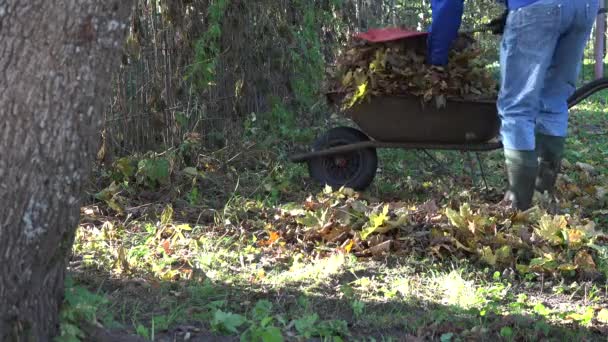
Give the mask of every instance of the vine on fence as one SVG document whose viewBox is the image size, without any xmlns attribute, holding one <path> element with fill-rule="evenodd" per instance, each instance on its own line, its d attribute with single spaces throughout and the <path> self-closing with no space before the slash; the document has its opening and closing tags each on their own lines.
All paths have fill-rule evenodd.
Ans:
<svg viewBox="0 0 608 342">
<path fill-rule="evenodd" d="M 196 40 L 194 48 L 194 60 L 187 70 L 186 79 L 192 82 L 196 89 L 201 91 L 214 84 L 216 72 L 216 67 L 221 54 L 220 39 L 222 35 L 222 19 L 224 18 L 226 10 L 230 3 L 230 0 L 215 0 L 209 5 L 207 18 L 208 22 L 208 29 Z"/>
</svg>

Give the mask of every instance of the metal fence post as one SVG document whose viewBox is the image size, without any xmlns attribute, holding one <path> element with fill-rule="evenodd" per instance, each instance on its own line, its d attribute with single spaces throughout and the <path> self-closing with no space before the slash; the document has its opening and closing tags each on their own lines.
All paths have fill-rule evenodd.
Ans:
<svg viewBox="0 0 608 342">
<path fill-rule="evenodd" d="M 605 34 L 606 26 L 606 16 L 603 14 L 598 16 L 596 21 L 594 53 L 595 57 L 595 79 L 603 78 L 604 74 L 604 64 L 605 42 L 604 38 Z M 605 8 L 605 1 L 600 1 L 600 9 Z"/>
</svg>

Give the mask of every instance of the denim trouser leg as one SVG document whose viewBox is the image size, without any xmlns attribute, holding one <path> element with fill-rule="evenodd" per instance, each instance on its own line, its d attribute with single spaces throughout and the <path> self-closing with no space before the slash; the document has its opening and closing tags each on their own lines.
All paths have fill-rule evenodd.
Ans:
<svg viewBox="0 0 608 342">
<path fill-rule="evenodd" d="M 535 131 L 536 121 L 540 108 L 540 99 L 548 69 L 552 63 L 553 55 L 559 38 L 562 19 L 562 7 L 559 0 L 542 0 L 534 4 L 511 12 L 508 18 L 501 46 L 501 89 L 498 99 L 498 109 L 501 120 L 501 133 L 504 147 L 512 150 L 535 151 Z"/>
<path fill-rule="evenodd" d="M 598 7 L 598 0 L 579 0 L 577 4 L 578 9 L 573 18 L 573 22 L 570 29 L 559 38 L 551 65 L 548 70 L 541 97 L 541 109 L 537 118 L 536 132 L 546 135 L 561 137 L 567 136 L 569 114 L 567 100 L 576 89 L 576 81 L 580 71 L 580 65 L 586 44 L 591 32 Z"/>
</svg>

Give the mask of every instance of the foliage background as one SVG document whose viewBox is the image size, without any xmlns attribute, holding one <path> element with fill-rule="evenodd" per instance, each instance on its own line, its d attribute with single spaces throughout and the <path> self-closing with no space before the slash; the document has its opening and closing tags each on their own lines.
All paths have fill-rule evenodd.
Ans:
<svg viewBox="0 0 608 342">
<path fill-rule="evenodd" d="M 138 0 L 132 21 L 121 70 L 114 80 L 114 97 L 106 113 L 100 158 L 108 163 L 117 155 L 163 149 L 178 145 L 190 131 L 200 133 L 205 145 L 211 148 L 221 147 L 245 134 L 258 144 L 271 146 L 307 143 L 315 136 L 310 127 L 318 125 L 331 114 L 321 93 L 325 67 L 333 61 L 339 49 L 353 32 L 384 26 L 402 26 L 423 30 L 429 25 L 431 13 L 429 0 L 264 0 L 256 1 L 234 0 Z M 462 31 L 474 29 L 500 14 L 503 9 L 492 0 L 467 1 Z M 498 38 L 487 34 L 477 34 L 491 66 L 497 59 Z M 587 52 L 590 58 L 593 52 L 592 41 Z"/>
</svg>

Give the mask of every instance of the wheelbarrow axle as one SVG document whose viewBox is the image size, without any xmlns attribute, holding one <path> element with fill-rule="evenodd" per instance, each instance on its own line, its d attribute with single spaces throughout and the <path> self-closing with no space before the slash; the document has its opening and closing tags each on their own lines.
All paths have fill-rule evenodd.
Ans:
<svg viewBox="0 0 608 342">
<path fill-rule="evenodd" d="M 430 143 L 408 143 L 394 142 L 396 143 L 373 141 L 370 140 L 343 145 L 333 147 L 317 151 L 299 154 L 290 157 L 290 160 L 295 163 L 305 162 L 315 158 L 325 157 L 338 155 L 364 149 L 371 148 L 405 149 L 410 150 L 452 150 L 459 151 L 482 152 L 500 149 L 504 146 L 498 141 L 492 142 L 469 144 L 452 144 Z"/>
</svg>

